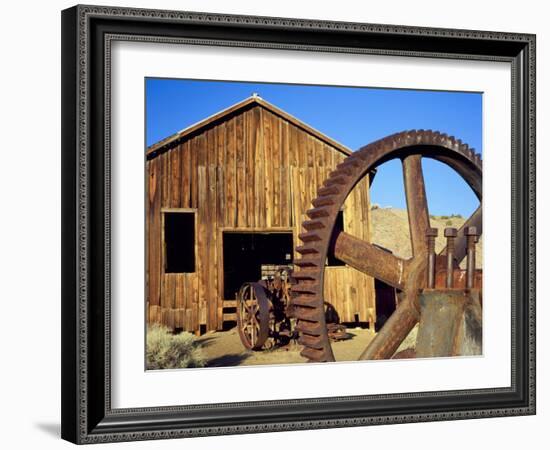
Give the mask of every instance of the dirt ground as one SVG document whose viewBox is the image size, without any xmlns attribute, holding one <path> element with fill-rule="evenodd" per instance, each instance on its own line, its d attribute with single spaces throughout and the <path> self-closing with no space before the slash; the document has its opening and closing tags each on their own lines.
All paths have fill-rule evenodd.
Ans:
<svg viewBox="0 0 550 450">
<path fill-rule="evenodd" d="M 303 363 L 307 360 L 300 355 L 300 345 L 292 341 L 288 346 L 260 351 L 254 351 L 246 350 L 240 340 L 237 329 L 233 327 L 230 331 L 208 333 L 198 338 L 203 352 L 207 359 L 207 367 L 216 367 L 299 363 Z M 360 355 L 374 336 L 374 332 L 367 329 L 352 328 L 347 329 L 348 339 L 331 343 L 337 361 L 348 361 L 357 360 Z"/>
</svg>

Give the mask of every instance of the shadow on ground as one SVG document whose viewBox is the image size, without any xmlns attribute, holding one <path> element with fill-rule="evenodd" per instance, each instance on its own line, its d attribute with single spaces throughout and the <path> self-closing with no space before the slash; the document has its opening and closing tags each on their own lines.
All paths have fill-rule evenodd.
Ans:
<svg viewBox="0 0 550 450">
<path fill-rule="evenodd" d="M 203 337 L 199 340 L 196 341 L 199 346 L 203 348 L 209 347 L 211 345 L 215 343 L 216 339 L 214 336 L 209 336 L 211 337 Z"/>
<path fill-rule="evenodd" d="M 238 353 L 240 354 L 234 353 L 236 354 L 230 354 L 221 356 L 211 359 L 206 363 L 206 367 L 219 367 L 236 366 L 241 365 L 244 361 L 250 357 L 250 355 L 245 353 Z"/>
</svg>

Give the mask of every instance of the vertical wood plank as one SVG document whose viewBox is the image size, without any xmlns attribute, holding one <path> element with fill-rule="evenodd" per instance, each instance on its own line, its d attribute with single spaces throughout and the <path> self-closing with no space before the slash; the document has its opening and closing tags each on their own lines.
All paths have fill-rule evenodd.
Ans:
<svg viewBox="0 0 550 450">
<path fill-rule="evenodd" d="M 188 140 L 181 145 L 181 196 L 180 201 L 181 207 L 186 208 L 191 208 L 190 195 L 191 160 L 190 155 L 190 146 Z"/>
<path fill-rule="evenodd" d="M 264 153 L 263 157 L 264 163 L 263 167 L 264 171 L 265 210 L 266 222 L 265 226 L 271 227 L 273 223 L 273 177 L 272 175 L 273 171 L 272 150 L 273 152 L 272 143 L 272 132 L 271 113 L 265 110 L 262 110 L 263 124 L 263 132 L 264 142 L 263 149 Z"/>
<path fill-rule="evenodd" d="M 170 177 L 170 207 L 177 208 L 181 207 L 181 159 L 182 145 L 180 144 L 170 152 L 170 170 L 171 168 Z"/>
<path fill-rule="evenodd" d="M 236 163 L 236 186 L 237 192 L 236 196 L 237 216 L 237 227 L 245 227 L 247 223 L 246 219 L 248 212 L 247 208 L 246 195 L 245 165 L 246 159 L 245 132 L 244 115 L 240 114 L 235 117 L 235 133 L 236 151 L 235 155 Z"/>
<path fill-rule="evenodd" d="M 176 279 L 175 292 L 175 308 L 180 309 L 180 308 L 184 308 L 184 292 L 185 274 L 181 274 L 177 273 L 179 274 L 175 274 Z"/>
<path fill-rule="evenodd" d="M 225 175 L 226 153 L 225 128 L 225 122 L 222 122 L 215 128 L 217 153 L 217 190 L 216 194 L 217 198 L 217 225 L 220 227 L 225 225 L 225 209 L 227 208 L 226 189 L 226 179 Z"/>
<path fill-rule="evenodd" d="M 198 245 L 197 272 L 199 279 L 198 286 L 199 320 L 199 325 L 207 325 L 207 297 L 208 293 L 207 286 L 208 281 L 207 274 L 207 268 L 208 264 L 207 255 L 207 231 L 205 227 L 207 219 L 208 206 L 207 199 L 207 182 L 206 167 L 203 165 L 198 167 L 198 231 L 197 229 Z"/>
<path fill-rule="evenodd" d="M 152 305 L 160 305 L 160 293 L 161 257 L 161 210 L 160 206 L 161 200 L 161 186 L 160 159 L 157 157 L 149 162 L 149 224 L 149 262 L 148 266 L 149 290 L 149 303 Z"/>
<path fill-rule="evenodd" d="M 293 167 L 299 167 L 299 157 L 298 159 L 299 147 L 298 133 L 295 126 L 291 124 L 288 125 L 289 143 L 289 165 Z"/>
<path fill-rule="evenodd" d="M 290 228 L 291 224 L 290 218 L 292 206 L 290 195 L 290 184 L 289 161 L 289 137 L 288 122 L 284 121 L 281 125 L 281 159 L 280 182 L 281 189 L 280 192 L 281 218 L 281 226 Z"/>
<path fill-rule="evenodd" d="M 254 188 L 255 184 L 255 174 L 256 170 L 255 165 L 256 139 L 258 128 L 258 124 L 253 110 L 250 110 L 245 113 L 245 142 L 246 150 L 245 173 L 245 182 L 247 209 L 247 226 L 252 227 L 256 227 L 256 218 L 257 212 L 255 208 Z"/>
<path fill-rule="evenodd" d="M 199 310 L 199 278 L 198 273 L 195 273 L 192 279 L 193 292 L 194 294 L 192 297 L 192 307 L 191 312 L 190 325 L 188 329 L 196 331 L 200 329 Z"/>
<path fill-rule="evenodd" d="M 226 174 L 226 210 L 225 225 L 229 227 L 236 227 L 236 211 L 237 207 L 236 200 L 236 176 L 235 172 L 236 168 L 236 160 L 235 149 L 236 145 L 235 138 L 235 119 L 233 118 L 226 122 L 226 142 L 227 148 L 225 174 Z"/>
<path fill-rule="evenodd" d="M 190 208 L 198 208 L 198 152 L 199 154 L 198 142 L 196 138 L 194 138 L 189 141 L 190 161 Z"/>
<path fill-rule="evenodd" d="M 210 166 L 208 174 L 209 184 L 209 204 L 211 205 L 207 230 L 208 238 L 208 288 L 209 320 L 208 329 L 213 330 L 217 329 L 218 317 L 218 309 L 219 299 L 217 285 L 218 285 L 217 268 L 218 264 L 217 253 L 217 246 L 216 195 L 215 188 L 217 184 L 216 175 L 216 166 Z"/>
<path fill-rule="evenodd" d="M 170 180 L 169 173 L 170 175 L 169 158 L 169 151 L 168 153 L 164 153 L 159 156 L 161 164 L 161 168 L 160 170 L 161 174 L 162 188 L 161 203 L 161 207 L 169 207 L 170 189 Z"/>
<path fill-rule="evenodd" d="M 263 107 L 257 107 L 253 109 L 258 126 L 257 127 L 255 153 L 255 214 L 257 214 L 255 222 L 257 227 L 266 227 L 266 207 L 264 183 L 265 178 L 264 169 L 265 160 L 264 157 L 264 135 L 263 112 Z"/>
<path fill-rule="evenodd" d="M 293 232 L 293 248 L 295 249 L 299 244 L 298 240 L 299 228 L 300 205 L 299 186 L 297 179 L 297 172 L 298 170 L 294 165 L 289 168 L 291 201 L 292 206 L 290 219 Z M 293 256 L 294 261 L 295 260 L 301 257 L 294 249 Z"/>
<path fill-rule="evenodd" d="M 273 115 L 271 117 L 271 126 L 272 130 L 271 137 L 272 159 L 271 167 L 272 167 L 271 175 L 273 214 L 272 222 L 273 226 L 281 227 L 281 176 L 280 172 L 281 166 L 281 122 L 279 118 Z"/>
</svg>

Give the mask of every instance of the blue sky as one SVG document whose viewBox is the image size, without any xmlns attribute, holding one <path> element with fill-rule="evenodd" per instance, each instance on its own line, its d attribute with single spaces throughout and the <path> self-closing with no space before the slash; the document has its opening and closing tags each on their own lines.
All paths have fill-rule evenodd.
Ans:
<svg viewBox="0 0 550 450">
<path fill-rule="evenodd" d="M 146 91 L 146 144 L 150 145 L 180 130 L 238 102 L 254 93 L 334 139 L 355 150 L 375 140 L 396 132 L 408 129 L 429 129 L 438 130 L 458 137 L 481 153 L 482 147 L 482 94 L 476 93 L 448 92 L 366 88 L 230 82 L 147 78 L 145 83 Z M 462 214 L 467 217 L 477 208 L 478 202 L 472 191 L 456 173 L 442 163 L 424 158 L 423 165 L 430 213 L 436 215 Z M 400 161 L 390 161 L 379 168 L 371 190 L 372 202 L 384 206 L 406 208 Z"/>
</svg>

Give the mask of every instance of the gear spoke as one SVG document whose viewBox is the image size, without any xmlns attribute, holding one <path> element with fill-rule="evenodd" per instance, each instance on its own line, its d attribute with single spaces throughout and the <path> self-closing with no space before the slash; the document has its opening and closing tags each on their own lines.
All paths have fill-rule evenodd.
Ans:
<svg viewBox="0 0 550 450">
<path fill-rule="evenodd" d="M 389 252 L 382 249 L 373 244 L 367 242 L 342 231 L 339 231 L 335 239 L 334 250 L 335 257 L 352 267 L 362 272 L 380 280 L 398 289 L 403 289 L 406 276 L 406 270 L 408 266 L 408 261 L 398 257 Z"/>
<path fill-rule="evenodd" d="M 405 191 L 409 224 L 411 243 L 414 258 L 427 253 L 427 245 L 426 230 L 430 227 L 430 223 L 421 160 L 421 155 L 417 154 L 413 154 L 405 157 L 402 161 Z"/>
<path fill-rule="evenodd" d="M 399 305 L 396 310 L 373 339 L 359 358 L 361 360 L 366 360 L 387 359 L 391 358 L 401 343 L 408 335 L 419 320 L 418 312 L 414 305 L 417 300 L 418 295 L 417 291 L 411 291 L 407 296 Z"/>
</svg>

